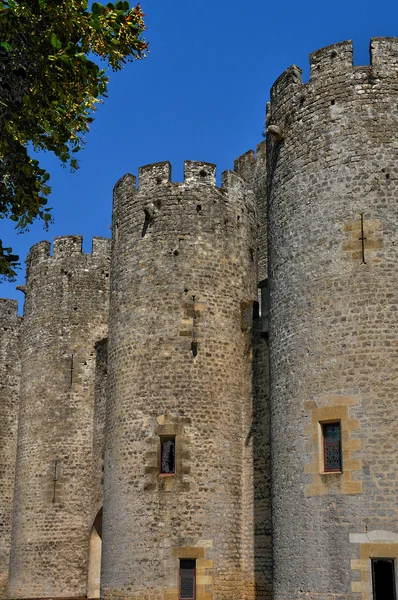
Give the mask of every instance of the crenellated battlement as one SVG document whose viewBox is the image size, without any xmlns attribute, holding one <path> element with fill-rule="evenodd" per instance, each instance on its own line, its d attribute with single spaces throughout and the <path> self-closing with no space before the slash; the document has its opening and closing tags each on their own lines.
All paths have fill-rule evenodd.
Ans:
<svg viewBox="0 0 398 600">
<path fill-rule="evenodd" d="M 138 181 L 134 175 L 128 174 L 124 175 L 116 184 L 114 188 L 114 197 L 124 191 L 140 191 L 144 192 L 155 189 L 159 186 L 188 186 L 209 185 L 216 186 L 216 165 L 212 163 L 201 161 L 184 161 L 184 178 L 182 182 L 172 182 L 172 168 L 170 162 L 166 161 L 164 162 L 154 163 L 139 167 L 138 172 Z"/>
<path fill-rule="evenodd" d="M 166 162 L 154 163 L 140 167 L 138 171 L 138 189 L 145 189 L 160 185 L 163 185 L 171 183 L 171 165 L 167 160 Z"/>
<path fill-rule="evenodd" d="M 15 321 L 18 316 L 18 301 L 4 298 L 0 298 L 0 319 L 1 323 L 6 323 L 10 321 Z"/>
<path fill-rule="evenodd" d="M 254 150 L 250 150 L 234 160 L 234 172 L 247 182 L 252 183 L 257 174 L 258 170 L 264 170 L 265 174 L 266 158 L 266 142 L 263 141 L 256 146 L 256 153 Z"/>
<path fill-rule="evenodd" d="M 310 54 L 310 78 L 308 83 L 302 83 L 302 70 L 295 65 L 291 66 L 278 77 L 271 89 L 271 106 L 267 108 L 268 122 L 274 123 L 275 114 L 280 110 L 290 111 L 293 104 L 303 104 L 305 97 L 313 91 L 317 94 L 328 89 L 338 88 L 345 84 L 349 86 L 365 82 L 373 84 L 377 81 L 382 81 L 390 78 L 395 80 L 398 72 L 398 38 L 386 37 L 377 37 L 370 40 L 370 65 L 354 67 L 353 62 L 353 45 L 351 40 L 341 42 L 320 49 Z"/>
<path fill-rule="evenodd" d="M 138 177 L 138 189 L 144 191 L 149 188 L 155 187 L 159 185 L 167 185 L 172 183 L 171 177 L 172 173 L 171 163 L 167 162 L 155 163 L 140 167 Z M 207 162 L 199 161 L 184 161 L 184 179 L 182 184 L 187 185 L 216 185 L 216 165 Z M 178 182 L 173 185 L 178 185 Z"/>
<path fill-rule="evenodd" d="M 151 164 L 139 168 L 138 187 L 134 177 L 130 175 L 124 176 L 115 187 L 113 203 L 113 238 L 116 243 L 128 232 L 133 233 L 141 239 L 148 239 L 147 234 L 163 235 L 167 230 L 175 237 L 176 225 L 183 236 L 187 231 L 191 235 L 195 228 L 213 230 L 217 223 L 230 230 L 233 223 L 238 229 L 246 222 L 245 217 L 251 222 L 256 212 L 255 202 L 250 182 L 242 177 L 236 172 L 227 170 L 222 173 L 220 186 L 216 186 L 216 164 L 200 161 L 184 161 L 184 177 L 182 182 L 171 182 L 171 166 L 169 162 Z"/>
<path fill-rule="evenodd" d="M 314 81 L 318 77 L 322 77 L 326 73 L 332 76 L 341 75 L 347 75 L 352 72 L 353 64 L 353 47 L 352 40 L 348 40 L 322 48 L 310 54 L 310 81 Z"/>
<path fill-rule="evenodd" d="M 32 246 L 28 254 L 26 262 L 28 271 L 33 267 L 48 259 L 58 260 L 80 255 L 87 257 L 100 258 L 110 258 L 110 245 L 111 241 L 109 238 L 93 237 L 92 242 L 92 253 L 84 253 L 82 249 L 83 239 L 82 235 L 71 235 L 69 236 L 61 236 L 54 238 L 53 251 L 51 255 L 51 243 L 47 241 L 40 241 Z"/>
</svg>

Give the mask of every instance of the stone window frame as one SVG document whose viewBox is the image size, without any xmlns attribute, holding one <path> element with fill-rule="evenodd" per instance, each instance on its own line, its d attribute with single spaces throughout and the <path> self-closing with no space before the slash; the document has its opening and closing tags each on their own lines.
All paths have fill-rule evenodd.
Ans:
<svg viewBox="0 0 398 600">
<path fill-rule="evenodd" d="M 353 453 L 361 448 L 361 439 L 352 436 L 359 428 L 358 420 L 350 418 L 349 409 L 359 404 L 360 396 L 346 396 L 335 394 L 329 394 L 319 398 L 318 401 L 307 401 L 304 405 L 305 410 L 309 412 L 310 423 L 304 427 L 304 433 L 308 444 L 311 461 L 305 464 L 304 469 L 305 474 L 311 476 L 311 481 L 304 486 L 304 496 L 309 497 L 326 495 L 330 493 L 351 494 L 362 494 L 362 481 L 353 479 L 353 474 L 362 469 L 362 462 L 352 457 Z M 345 471 L 331 472 L 325 472 L 323 461 L 323 445 L 321 423 L 335 422 L 341 421 L 342 464 Z"/>
<path fill-rule="evenodd" d="M 146 491 L 172 492 L 183 492 L 190 490 L 190 474 L 191 470 L 190 451 L 190 436 L 187 432 L 191 426 L 191 419 L 187 417 L 170 414 L 163 414 L 152 419 L 151 434 L 145 439 L 146 449 L 144 456 L 143 467 L 142 489 Z M 169 475 L 160 473 L 160 450 L 161 439 L 167 437 L 175 437 L 177 447 L 175 461 L 175 473 Z"/>
<path fill-rule="evenodd" d="M 372 566 L 371 559 L 393 559 L 395 562 L 395 582 L 396 590 L 398 590 L 398 533 L 381 530 L 373 530 L 367 533 L 351 534 L 349 536 L 350 543 L 359 545 L 359 559 L 351 559 L 350 563 L 351 571 L 360 571 L 360 580 L 351 581 L 351 592 L 362 594 L 362 600 L 373 600 Z"/>
<path fill-rule="evenodd" d="M 181 559 L 192 559 L 196 560 L 196 577 L 195 600 L 212 600 L 213 572 L 213 561 L 207 557 L 213 546 L 212 540 L 199 540 L 197 546 L 180 546 L 171 548 L 170 559 L 170 567 L 173 579 L 177 586 L 163 593 L 163 600 L 179 600 L 179 565 Z"/>
</svg>

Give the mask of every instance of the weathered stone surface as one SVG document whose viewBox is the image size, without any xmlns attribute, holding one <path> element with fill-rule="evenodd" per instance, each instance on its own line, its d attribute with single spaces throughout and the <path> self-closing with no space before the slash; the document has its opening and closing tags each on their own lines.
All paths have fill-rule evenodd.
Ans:
<svg viewBox="0 0 398 600">
<path fill-rule="evenodd" d="M 20 352 L 19 348 L 21 320 L 17 313 L 17 302 L 12 300 L 0 299 L 0 598 L 5 597 L 6 593 L 9 562 L 9 555 L 11 539 L 11 520 L 13 505 L 14 482 L 17 441 L 20 369 Z"/>
<path fill-rule="evenodd" d="M 80 236 L 56 238 L 52 257 L 48 241 L 34 245 L 29 255 L 23 324 L 12 301 L 0 300 L 0 596 L 5 596 L 6 572 L 10 561 L 8 598 L 98 597 L 102 530 L 102 597 L 107 600 L 177 600 L 179 560 L 196 559 L 196 599 L 203 600 L 372 600 L 371 558 L 391 558 L 398 562 L 397 456 L 398 238 L 397 190 L 398 112 L 398 38 L 373 38 L 370 67 L 352 67 L 352 42 L 343 42 L 311 54 L 311 80 L 303 85 L 299 68 L 293 65 L 274 82 L 266 116 L 267 141 L 235 160 L 235 171 L 223 173 L 222 188 L 217 187 L 213 163 L 186 161 L 183 183 L 172 182 L 169 162 L 140 167 L 138 188 L 135 177 L 127 173 L 114 187 L 110 311 L 108 317 L 110 241 L 95 238 L 91 255 L 82 254 Z M 324 472 L 322 423 L 341 422 L 342 472 Z M 160 475 L 160 440 L 172 436 L 176 438 L 176 474 Z M 20 406 L 14 500 L 13 496 L 18 402 Z M 14 512 L 9 560 L 12 505 Z"/>
<path fill-rule="evenodd" d="M 33 247 L 28 257 L 26 296 L 21 342 L 21 372 L 19 425 L 13 524 L 8 593 L 10 598 L 80 596 L 86 595 L 89 538 L 95 515 L 93 476 L 94 387 L 96 356 L 94 344 L 107 334 L 110 244 L 108 240 L 94 239 L 92 254 L 83 254 L 81 236 L 56 238 L 52 257 L 48 242 L 42 242 Z"/>
<path fill-rule="evenodd" d="M 371 41 L 371 67 L 352 67 L 352 42 L 343 42 L 311 54 L 311 82 L 302 85 L 299 68 L 293 66 L 279 78 L 272 89 L 269 122 L 284 129 L 284 141 L 267 140 L 270 293 L 270 334 L 274 581 L 275 600 L 334 598 L 345 599 L 371 599 L 370 559 L 366 564 L 367 582 L 362 589 L 350 560 L 359 559 L 359 544 L 350 543 L 349 534 L 381 529 L 397 532 L 397 402 L 398 388 L 396 315 L 398 304 L 398 228 L 397 187 L 398 91 L 396 62 L 398 40 L 377 38 Z M 343 473 L 323 474 L 320 421 L 338 420 L 342 421 Z"/>
<path fill-rule="evenodd" d="M 169 163 L 153 165 L 140 169 L 138 190 L 133 179 L 126 178 L 116 186 L 114 203 L 108 371 L 107 441 L 105 459 L 103 564 L 102 590 L 105 598 L 178 598 L 178 578 L 179 558 L 186 557 L 208 560 L 210 569 L 198 563 L 198 569 L 205 569 L 197 581 L 197 599 L 253 597 L 253 543 L 248 549 L 247 534 L 253 542 L 254 525 L 246 495 L 253 479 L 248 472 L 243 488 L 244 468 L 253 471 L 252 451 L 246 448 L 252 433 L 252 309 L 257 298 L 256 261 L 257 224 L 254 196 L 242 179 L 232 172 L 223 174 L 223 188 L 215 187 L 215 167 L 206 163 L 185 162 L 184 183 L 171 183 Z M 175 477 L 159 477 L 159 445 L 161 435 L 176 435 L 177 464 Z"/>
</svg>

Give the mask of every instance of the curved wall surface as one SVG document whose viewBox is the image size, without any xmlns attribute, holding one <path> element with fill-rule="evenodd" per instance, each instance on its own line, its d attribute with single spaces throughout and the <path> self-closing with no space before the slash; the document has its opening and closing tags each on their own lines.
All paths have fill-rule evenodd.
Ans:
<svg viewBox="0 0 398 600">
<path fill-rule="evenodd" d="M 299 68 L 291 67 L 273 85 L 268 115 L 268 191 L 270 306 L 271 423 L 272 447 L 274 582 L 275 600 L 316 599 L 330 595 L 334 599 L 372 599 L 370 557 L 397 557 L 398 522 L 396 473 L 397 463 L 398 372 L 396 351 L 398 344 L 397 314 L 398 302 L 398 162 L 398 39 L 376 38 L 371 41 L 371 66 L 353 67 L 351 42 L 343 42 L 311 54 L 311 80 L 303 86 Z M 322 424 L 340 422 L 342 439 L 342 472 L 325 472 Z"/>
<path fill-rule="evenodd" d="M 92 254 L 83 254 L 81 236 L 55 238 L 53 256 L 48 242 L 40 242 L 33 247 L 28 257 L 27 286 L 21 349 L 21 373 L 20 406 L 14 511 L 8 594 L 10 598 L 33 598 L 85 596 L 87 589 L 87 571 L 91 528 L 96 510 L 93 487 L 93 442 L 94 386 L 96 359 L 95 343 L 106 336 L 107 330 L 109 283 L 109 240 L 94 237 Z"/>
<path fill-rule="evenodd" d="M 161 163 L 140 168 L 138 191 L 133 176 L 126 175 L 115 187 L 108 373 L 107 435 L 105 463 L 102 597 L 150 600 L 178 599 L 179 595 L 178 573 L 181 559 L 196 560 L 197 600 L 244 597 L 245 582 L 253 580 L 253 573 L 246 569 L 242 548 L 244 513 L 241 482 L 245 448 L 243 415 L 251 405 L 251 331 L 252 305 L 256 298 L 256 221 L 254 198 L 238 176 L 230 172 L 224 173 L 222 189 L 215 186 L 215 166 L 207 163 L 185 162 L 184 183 L 170 183 L 170 163 Z M 176 440 L 176 474 L 160 476 L 160 441 L 171 436 Z"/>
<path fill-rule="evenodd" d="M 20 335 L 22 320 L 18 315 L 18 304 L 15 300 L 0 299 L 0 446 L 1 450 L 0 455 L 0 598 L 6 598 L 11 537 L 11 529 L 13 501 L 18 422 L 19 394 L 20 362 Z"/>
</svg>

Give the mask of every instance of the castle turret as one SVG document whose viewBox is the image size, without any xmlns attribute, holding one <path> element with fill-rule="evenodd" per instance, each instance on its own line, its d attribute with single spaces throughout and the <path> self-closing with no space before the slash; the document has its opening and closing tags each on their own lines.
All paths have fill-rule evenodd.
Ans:
<svg viewBox="0 0 398 600">
<path fill-rule="evenodd" d="M 11 527 L 17 442 L 19 392 L 20 360 L 19 344 L 20 340 L 20 328 L 22 319 L 18 315 L 18 306 L 16 300 L 0 299 L 0 450 L 0 585 L 0 598 L 6 597 L 7 583 L 11 537 Z"/>
<path fill-rule="evenodd" d="M 398 286 L 398 212 L 397 199 L 398 178 L 397 155 L 398 126 L 397 105 L 398 39 L 376 38 L 370 42 L 371 66 L 353 67 L 351 42 L 344 42 L 312 53 L 310 83 L 302 84 L 300 68 L 292 66 L 273 85 L 268 116 L 268 154 L 271 402 L 274 576 L 275 600 L 372 598 L 372 577 L 376 598 L 393 598 L 394 561 L 398 558 L 397 461 L 398 374 L 396 369 Z"/>
<path fill-rule="evenodd" d="M 114 199 L 112 267 L 108 369 L 107 441 L 105 459 L 102 596 L 144 600 L 177 599 L 183 595 L 201 600 L 245 598 L 244 585 L 255 577 L 247 567 L 242 543 L 246 519 L 242 494 L 243 466 L 250 436 L 244 415 L 251 409 L 251 336 L 253 303 L 256 299 L 256 216 L 254 198 L 242 179 L 232 172 L 224 172 L 222 189 L 215 186 L 215 165 L 186 161 L 183 183 L 171 183 L 169 162 L 140 168 L 138 190 L 133 176 L 127 175 L 116 185 Z"/>
<path fill-rule="evenodd" d="M 31 249 L 27 263 L 27 277 L 21 357 L 20 411 L 9 585 L 9 598 L 86 596 L 87 586 L 90 534 L 97 507 L 94 499 L 92 465 L 98 462 L 93 457 L 94 387 L 96 360 L 95 343 L 107 335 L 109 264 L 109 240 L 94 237 L 92 254 L 82 254 L 82 238 L 78 236 L 55 238 L 52 257 L 49 242 L 40 242 Z"/>
</svg>

